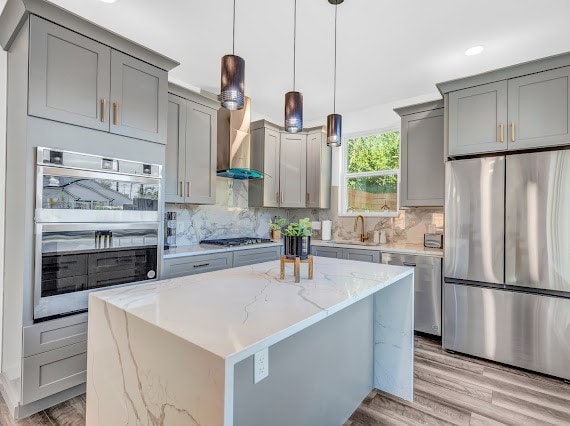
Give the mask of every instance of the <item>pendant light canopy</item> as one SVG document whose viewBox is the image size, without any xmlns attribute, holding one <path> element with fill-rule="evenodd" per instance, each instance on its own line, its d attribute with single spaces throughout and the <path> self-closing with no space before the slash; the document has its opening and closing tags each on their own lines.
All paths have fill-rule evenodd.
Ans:
<svg viewBox="0 0 570 426">
<path fill-rule="evenodd" d="M 284 127 L 286 132 L 295 133 L 302 131 L 303 125 L 303 94 L 295 90 L 296 64 L 296 9 L 297 0 L 294 0 L 294 26 L 293 49 L 293 91 L 287 92 L 285 95 L 285 102 L 284 113 L 285 111 Z"/>
<path fill-rule="evenodd" d="M 229 110 L 242 110 L 244 106 L 245 64 L 244 59 L 234 54 L 235 50 L 235 0 L 233 1 L 233 31 L 232 54 L 223 56 L 221 62 L 221 88 L 219 98 L 221 106 Z"/>
<path fill-rule="evenodd" d="M 342 117 L 340 114 L 336 114 L 336 83 L 337 53 L 337 6 L 345 0 L 328 0 L 329 3 L 335 6 L 335 19 L 334 52 L 334 80 L 333 103 L 333 114 L 327 115 L 327 144 L 330 146 L 337 147 L 341 145 L 342 139 Z"/>
</svg>

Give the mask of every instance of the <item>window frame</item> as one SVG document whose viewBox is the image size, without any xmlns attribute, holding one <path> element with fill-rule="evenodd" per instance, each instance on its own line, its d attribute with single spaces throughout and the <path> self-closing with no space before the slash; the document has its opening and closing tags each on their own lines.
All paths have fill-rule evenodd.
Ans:
<svg viewBox="0 0 570 426">
<path fill-rule="evenodd" d="M 340 157 L 341 164 L 338 213 L 339 217 L 355 217 L 359 215 L 370 217 L 387 217 L 394 218 L 399 216 L 400 212 L 400 181 L 401 159 L 401 129 L 396 123 L 395 125 L 381 129 L 364 132 L 355 133 L 343 136 L 342 141 Z M 348 155 L 347 150 L 348 140 L 351 139 L 381 134 L 396 131 L 400 132 L 400 143 L 398 163 L 399 169 L 368 172 L 348 173 Z M 387 175 L 397 175 L 397 200 L 396 211 L 382 212 L 378 211 L 348 212 L 348 182 L 349 178 L 369 177 L 384 176 Z"/>
</svg>

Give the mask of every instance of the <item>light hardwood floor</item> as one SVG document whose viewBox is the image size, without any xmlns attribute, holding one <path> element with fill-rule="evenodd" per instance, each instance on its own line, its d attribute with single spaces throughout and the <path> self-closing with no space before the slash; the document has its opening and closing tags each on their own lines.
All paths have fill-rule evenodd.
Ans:
<svg viewBox="0 0 570 426">
<path fill-rule="evenodd" d="M 560 425 L 570 425 L 570 385 L 560 380 L 478 359 L 444 352 L 439 341 L 417 336 L 415 340 L 415 363 L 414 402 L 410 403 L 376 390 L 372 391 L 347 422 L 345 426 L 406 425 L 504 425 L 528 426 L 553 424 Z M 0 397 L 0 426 L 20 425 L 63 426 L 81 426 L 85 424 L 85 396 L 80 396 L 19 422 L 12 422 L 3 401 Z"/>
</svg>

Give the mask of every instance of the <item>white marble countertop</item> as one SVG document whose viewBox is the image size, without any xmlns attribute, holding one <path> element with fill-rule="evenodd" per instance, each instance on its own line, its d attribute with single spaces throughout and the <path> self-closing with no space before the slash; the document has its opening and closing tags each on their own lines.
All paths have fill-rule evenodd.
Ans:
<svg viewBox="0 0 570 426">
<path fill-rule="evenodd" d="M 275 242 L 271 242 L 238 246 L 226 247 L 209 244 L 198 244 L 173 248 L 164 251 L 164 258 L 166 259 L 189 256 L 234 251 L 268 247 L 281 246 L 283 242 Z"/>
<path fill-rule="evenodd" d="M 343 242 L 341 243 L 333 241 L 312 240 L 310 245 L 320 246 L 324 246 L 342 248 L 349 248 L 360 249 L 403 254 L 420 255 L 428 256 L 443 257 L 443 249 L 431 248 L 427 248 L 420 244 L 398 243 L 391 243 L 375 245 L 371 244 L 352 244 Z"/>
<path fill-rule="evenodd" d="M 238 362 L 260 350 L 282 340 L 413 273 L 413 268 L 353 261 L 314 257 L 314 280 L 307 280 L 307 265 L 302 265 L 301 284 L 294 284 L 292 265 L 287 265 L 285 281 L 279 280 L 279 261 L 270 262 L 110 290 L 105 290 L 91 293 L 90 298 L 97 298 L 208 351 L 227 361 Z"/>
</svg>

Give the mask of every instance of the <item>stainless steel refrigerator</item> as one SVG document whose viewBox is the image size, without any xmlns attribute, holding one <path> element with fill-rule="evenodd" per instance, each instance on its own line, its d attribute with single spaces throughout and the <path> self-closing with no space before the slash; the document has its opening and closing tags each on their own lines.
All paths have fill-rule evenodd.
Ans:
<svg viewBox="0 0 570 426">
<path fill-rule="evenodd" d="M 570 380 L 570 149 L 448 161 L 446 168 L 443 347 L 448 349 L 564 378 Z"/>
</svg>

